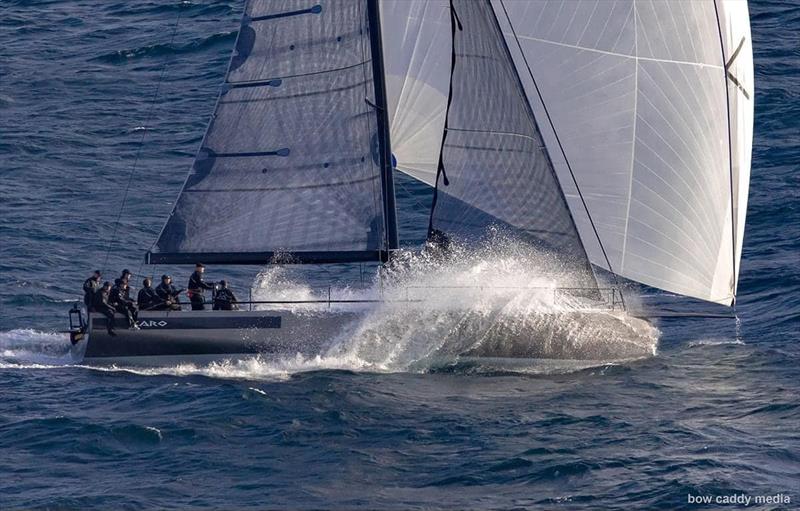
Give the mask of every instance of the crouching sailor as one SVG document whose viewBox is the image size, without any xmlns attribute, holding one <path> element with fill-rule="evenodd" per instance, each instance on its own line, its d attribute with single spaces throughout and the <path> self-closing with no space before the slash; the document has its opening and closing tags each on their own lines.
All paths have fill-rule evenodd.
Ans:
<svg viewBox="0 0 800 511">
<path fill-rule="evenodd" d="M 206 283 L 203 279 L 204 267 L 201 263 L 197 263 L 194 271 L 190 278 L 187 286 L 189 297 L 191 302 L 192 310 L 204 310 L 204 291 L 213 289 L 214 286 Z"/>
<path fill-rule="evenodd" d="M 110 301 L 111 283 L 106 281 L 100 289 L 95 293 L 93 304 L 93 310 L 104 315 L 107 319 L 107 326 L 108 334 L 112 336 L 116 335 L 114 331 L 115 325 L 115 320 L 114 316 L 115 310 Z"/>
<path fill-rule="evenodd" d="M 172 284 L 172 278 L 168 275 L 162 275 L 161 279 L 161 283 L 156 289 L 157 296 L 161 301 L 161 309 L 166 310 L 181 311 L 179 296 L 182 290 L 177 290 Z"/>
<path fill-rule="evenodd" d="M 146 277 L 143 281 L 143 288 L 138 292 L 137 299 L 138 307 L 140 311 L 151 310 L 159 310 L 163 309 L 164 302 L 161 300 L 156 291 L 152 286 L 152 280 Z"/>
<path fill-rule="evenodd" d="M 219 283 L 219 287 L 215 291 L 213 303 L 213 310 L 239 310 L 237 299 L 231 289 L 229 289 L 225 280 L 221 280 Z"/>
</svg>

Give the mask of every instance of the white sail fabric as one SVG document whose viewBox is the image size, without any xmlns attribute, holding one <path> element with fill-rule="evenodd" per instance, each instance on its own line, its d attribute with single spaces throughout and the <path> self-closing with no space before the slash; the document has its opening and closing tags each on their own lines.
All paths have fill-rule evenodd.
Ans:
<svg viewBox="0 0 800 511">
<path fill-rule="evenodd" d="M 538 119 L 592 262 L 627 278 L 676 293 L 729 305 L 734 298 L 746 206 L 752 126 L 752 56 L 746 3 L 742 1 L 684 0 L 622 0 L 542 1 L 492 0 L 535 114 Z M 744 43 L 730 69 L 742 87 L 735 86 L 726 75 L 726 64 L 744 37 Z M 585 208 L 572 183 L 573 175 L 586 203 Z"/>
<path fill-rule="evenodd" d="M 397 169 L 431 186 L 435 185 L 437 168 L 444 126 L 450 76 L 451 36 L 449 6 L 449 0 L 381 0 L 382 33 L 388 107 L 390 116 L 390 129 L 393 152 L 397 161 Z"/>
<path fill-rule="evenodd" d="M 751 35 L 747 2 L 742 0 L 724 0 L 718 3 L 728 77 L 728 89 L 731 133 L 732 176 L 736 250 L 735 257 L 737 270 L 740 263 L 745 224 L 751 165 L 754 109 L 754 77 Z M 734 294 L 738 280 L 735 274 Z"/>
</svg>

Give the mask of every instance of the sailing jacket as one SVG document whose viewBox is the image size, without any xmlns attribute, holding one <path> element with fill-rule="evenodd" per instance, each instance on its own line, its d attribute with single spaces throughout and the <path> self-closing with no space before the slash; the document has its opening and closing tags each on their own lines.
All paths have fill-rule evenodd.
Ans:
<svg viewBox="0 0 800 511">
<path fill-rule="evenodd" d="M 162 303 L 163 300 L 159 297 L 155 289 L 151 287 L 143 287 L 138 293 L 137 298 L 137 302 L 140 309 L 143 310 L 151 309 Z"/>
<path fill-rule="evenodd" d="M 83 282 L 84 302 L 87 307 L 91 307 L 94 301 L 94 297 L 100 285 L 99 279 L 97 279 L 94 277 L 90 277 Z"/>
<path fill-rule="evenodd" d="M 237 303 L 237 300 L 234 294 L 230 289 L 226 288 L 222 288 L 217 291 L 214 297 L 214 301 L 213 308 L 216 310 L 232 310 Z"/>
<path fill-rule="evenodd" d="M 213 289 L 213 285 L 207 284 L 203 279 L 202 274 L 197 271 L 194 271 L 189 280 L 187 288 L 190 293 L 190 299 L 192 295 L 196 295 L 200 297 L 203 297 L 204 290 L 208 290 Z"/>
<path fill-rule="evenodd" d="M 165 302 L 171 300 L 177 303 L 178 301 L 178 291 L 173 285 L 162 282 L 156 289 L 156 294 L 161 300 Z"/>
<path fill-rule="evenodd" d="M 114 309 L 110 302 L 110 290 L 106 290 L 105 288 L 101 288 L 95 293 L 94 298 L 93 305 L 95 309 L 102 312 L 110 308 Z"/>
</svg>

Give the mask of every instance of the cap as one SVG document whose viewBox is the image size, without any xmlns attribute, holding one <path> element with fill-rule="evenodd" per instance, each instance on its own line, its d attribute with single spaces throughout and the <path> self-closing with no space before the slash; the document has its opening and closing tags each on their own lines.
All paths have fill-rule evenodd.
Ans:
<svg viewBox="0 0 800 511">
<path fill-rule="evenodd" d="M 171 279 L 171 277 L 169 275 L 165 274 L 161 276 L 161 279 L 164 280 Z"/>
<path fill-rule="evenodd" d="M 205 266 L 201 263 L 197 262 L 199 263 L 196 263 L 195 267 L 200 267 L 204 268 Z"/>
<path fill-rule="evenodd" d="M 123 275 L 127 275 L 125 274 L 132 275 L 132 273 L 127 269 L 123 269 L 122 274 Z"/>
</svg>

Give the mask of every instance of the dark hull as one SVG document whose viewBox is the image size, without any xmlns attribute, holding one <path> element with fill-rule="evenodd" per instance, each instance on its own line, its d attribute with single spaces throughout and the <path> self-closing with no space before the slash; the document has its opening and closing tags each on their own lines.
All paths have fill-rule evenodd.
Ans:
<svg viewBox="0 0 800 511">
<path fill-rule="evenodd" d="M 115 336 L 108 335 L 106 318 L 94 313 L 90 314 L 88 336 L 73 347 L 73 356 L 88 363 L 109 364 L 157 365 L 173 362 L 206 362 L 221 359 L 248 357 L 262 354 L 272 356 L 295 355 L 312 356 L 325 352 L 341 334 L 357 323 L 361 316 L 354 312 L 309 312 L 297 313 L 286 310 L 265 311 L 210 311 L 144 312 L 139 315 L 140 330 L 126 328 L 124 318 L 116 316 Z"/>
<path fill-rule="evenodd" d="M 615 312 L 591 311 L 561 313 L 491 314 L 473 312 L 424 310 L 402 308 L 377 317 L 371 316 L 368 310 L 354 311 L 319 310 L 213 311 L 149 312 L 139 314 L 140 330 L 126 328 L 122 317 L 117 317 L 116 337 L 108 335 L 105 317 L 91 313 L 88 333 L 73 348 L 73 358 L 90 364 L 140 366 L 158 366 L 188 363 L 202 364 L 220 360 L 249 358 L 260 355 L 273 359 L 310 358 L 337 352 L 343 345 L 353 348 L 353 354 L 366 361 L 380 362 L 396 350 L 408 350 L 420 356 L 579 360 L 610 360 L 639 358 L 653 355 L 656 340 L 652 326 L 646 321 Z"/>
</svg>

